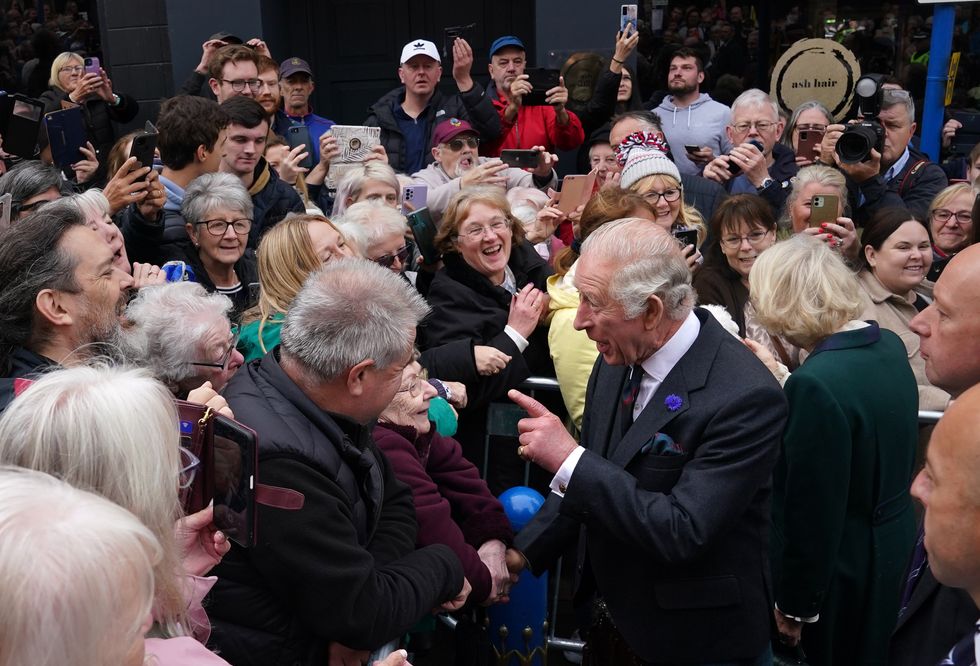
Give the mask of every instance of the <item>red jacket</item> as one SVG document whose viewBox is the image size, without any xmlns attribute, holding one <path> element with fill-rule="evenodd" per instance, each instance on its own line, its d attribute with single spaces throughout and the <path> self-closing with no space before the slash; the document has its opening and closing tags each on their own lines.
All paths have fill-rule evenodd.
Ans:
<svg viewBox="0 0 980 666">
<path fill-rule="evenodd" d="M 581 122 L 574 112 L 568 111 L 569 121 L 565 126 L 558 125 L 554 107 L 550 105 L 534 106 L 520 106 L 516 122 L 508 123 L 504 118 L 504 113 L 508 103 L 506 97 L 498 93 L 491 82 L 487 92 L 488 96 L 495 95 L 491 100 L 501 119 L 501 134 L 497 140 L 483 143 L 479 152 L 483 155 L 493 157 L 499 156 L 502 150 L 515 148 L 529 149 L 536 145 L 543 146 L 550 152 L 557 150 L 569 151 L 577 149 L 584 141 L 585 137 Z"/>
<path fill-rule="evenodd" d="M 428 434 L 418 435 L 415 428 L 380 422 L 373 430 L 373 438 L 390 463 L 397 478 L 412 489 L 418 526 L 417 547 L 441 543 L 450 547 L 460 559 L 466 577 L 472 586 L 470 600 L 479 603 L 488 600 L 492 585 L 490 573 L 479 557 L 477 549 L 488 540 L 498 539 L 510 546 L 513 540 L 513 532 L 501 504 L 490 492 L 475 466 L 463 457 L 460 446 L 455 440 L 436 434 L 434 425 Z"/>
</svg>

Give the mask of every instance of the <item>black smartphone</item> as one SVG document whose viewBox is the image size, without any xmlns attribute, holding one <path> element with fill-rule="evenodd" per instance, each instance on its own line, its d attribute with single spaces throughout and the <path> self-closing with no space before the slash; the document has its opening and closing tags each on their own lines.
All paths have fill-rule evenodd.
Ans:
<svg viewBox="0 0 980 666">
<path fill-rule="evenodd" d="M 253 430 L 231 419 L 219 415 L 214 418 L 214 444 L 208 467 L 213 478 L 214 524 L 231 540 L 244 547 L 254 546 L 256 534 L 255 491 L 257 459 L 257 435 Z"/>
<path fill-rule="evenodd" d="M 82 107 L 79 106 L 49 113 L 45 115 L 45 123 L 53 162 L 64 170 L 70 170 L 71 165 L 79 161 L 84 157 L 79 148 L 85 146 L 87 134 Z"/>
<path fill-rule="evenodd" d="M 287 133 L 286 140 L 291 150 L 297 146 L 304 145 L 306 149 L 307 155 L 298 165 L 304 168 L 312 169 L 314 165 L 313 160 L 314 152 L 312 146 L 308 127 L 304 125 L 293 125 L 287 128 Z"/>
<path fill-rule="evenodd" d="M 529 68 L 524 71 L 529 77 L 529 81 L 534 89 L 524 97 L 522 101 L 523 106 L 547 105 L 546 96 L 547 91 L 559 85 L 560 71 L 556 69 L 540 68 Z"/>
<path fill-rule="evenodd" d="M 158 136 L 156 132 L 149 132 L 143 131 L 136 135 L 133 140 L 130 152 L 130 157 L 136 157 L 138 162 L 135 168 L 138 169 L 144 167 L 153 167 Z M 145 180 L 145 176 L 139 180 Z"/>
<path fill-rule="evenodd" d="M 728 169 L 730 173 L 733 177 L 738 176 L 741 172 L 741 167 L 733 161 L 729 161 L 728 165 Z M 753 139 L 746 142 L 751 145 L 755 146 L 759 151 L 764 153 L 765 148 L 763 144 L 757 140 Z"/>
<path fill-rule="evenodd" d="M 534 168 L 538 166 L 540 151 L 528 149 L 504 149 L 501 153 L 500 159 L 508 166 L 516 168 Z"/>
<path fill-rule="evenodd" d="M 693 245 L 697 249 L 697 229 L 685 227 L 679 227 L 672 230 L 672 235 L 678 240 L 682 247 L 686 247 L 689 245 Z"/>
<path fill-rule="evenodd" d="M 435 238 L 437 230 L 428 207 L 421 207 L 407 215 L 408 223 L 417 246 L 425 263 L 431 265 L 437 264 L 441 256 L 435 245 Z"/>
<path fill-rule="evenodd" d="M 33 159 L 38 153 L 38 138 L 43 118 L 44 103 L 39 100 L 27 97 L 19 94 L 14 94 L 9 104 L 10 114 L 6 122 L 6 130 L 3 134 L 3 149 L 8 153 L 27 159 Z"/>
<path fill-rule="evenodd" d="M 691 153 L 699 151 L 701 149 L 700 146 L 696 145 L 685 144 L 684 147 L 686 152 Z"/>
<path fill-rule="evenodd" d="M 452 52 L 452 47 L 455 39 L 461 37 L 465 39 L 466 33 L 476 27 L 476 23 L 471 23 L 466 25 L 448 26 L 443 28 L 444 36 L 442 54 L 443 59 L 450 58 Z"/>
</svg>

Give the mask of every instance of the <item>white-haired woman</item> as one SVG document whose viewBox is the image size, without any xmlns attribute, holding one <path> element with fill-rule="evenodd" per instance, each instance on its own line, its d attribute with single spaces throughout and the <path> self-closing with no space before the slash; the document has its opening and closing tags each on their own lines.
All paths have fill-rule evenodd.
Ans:
<svg viewBox="0 0 980 666">
<path fill-rule="evenodd" d="M 375 200 L 357 202 L 348 207 L 337 223 L 345 236 L 355 243 L 361 256 L 397 273 L 401 273 L 409 267 L 411 252 L 406 240 L 407 225 L 405 217 L 396 209 Z"/>
<path fill-rule="evenodd" d="M 220 392 L 245 360 L 237 349 L 238 329 L 230 323 L 231 301 L 221 294 L 209 293 L 199 284 L 187 282 L 165 284 L 144 289 L 127 306 L 125 317 L 127 322 L 122 331 L 120 342 L 125 355 L 130 363 L 147 369 L 155 377 L 166 385 L 176 397 L 186 398 L 191 391 L 208 381 L 213 391 Z"/>
<path fill-rule="evenodd" d="M 181 209 L 189 239 L 165 246 L 160 257 L 162 261 L 176 260 L 183 261 L 193 269 L 196 281 L 210 291 L 228 296 L 234 305 L 232 318 L 237 322 L 245 310 L 254 305 L 253 285 L 259 281 L 254 250 L 246 248 L 252 225 L 253 208 L 251 196 L 237 177 L 224 173 L 212 173 L 199 176 L 186 188 Z"/>
<path fill-rule="evenodd" d="M 144 371 L 89 367 L 56 370 L 31 383 L 9 406 L 0 419 L 0 464 L 14 465 L 48 473 L 75 487 L 98 494 L 130 511 L 149 529 L 160 543 L 162 555 L 154 568 L 155 594 L 153 636 L 194 636 L 206 641 L 209 624 L 199 602 L 216 579 L 187 578 L 205 575 L 231 547 L 225 537 L 213 527 L 211 508 L 183 518 L 178 496 L 180 486 L 189 483 L 196 469 L 192 460 L 181 451 L 176 407 L 168 390 Z"/>
<path fill-rule="evenodd" d="M 775 244 L 758 258 L 748 278 L 757 319 L 770 331 L 809 351 L 807 359 L 784 383 L 790 412 L 774 477 L 772 562 L 776 604 L 775 617 L 781 641 L 795 646 L 799 641 L 813 665 L 885 663 L 888 641 L 898 609 L 898 595 L 906 562 L 914 541 L 914 519 L 909 492 L 918 434 L 916 380 L 906 359 L 906 350 L 898 336 L 872 322 L 857 321 L 862 308 L 857 279 L 838 254 L 823 243 L 803 235 Z"/>
<path fill-rule="evenodd" d="M 838 170 L 822 165 L 814 165 L 801 168 L 791 182 L 791 187 L 787 196 L 783 216 L 780 220 L 781 226 L 790 228 L 795 235 L 800 233 L 815 236 L 832 247 L 839 250 L 850 265 L 855 266 L 859 265 L 860 243 L 853 221 L 846 215 L 847 209 L 848 191 L 844 175 Z M 816 197 L 835 197 L 837 204 L 832 221 L 814 225 L 811 220 L 813 202 Z"/>
<path fill-rule="evenodd" d="M 113 122 L 124 124 L 133 120 L 139 111 L 139 104 L 134 97 L 114 89 L 110 80 L 104 69 L 86 73 L 82 56 L 72 52 L 62 52 L 52 62 L 48 89 L 40 96 L 45 112 L 59 111 L 68 106 L 82 106 L 87 136 L 99 155 L 108 155 L 115 141 Z M 99 165 L 100 175 L 105 173 L 105 165 Z"/>
<path fill-rule="evenodd" d="M 353 168 L 346 172 L 338 184 L 331 216 L 336 217 L 344 213 L 347 208 L 353 204 L 362 201 L 378 201 L 393 208 L 399 205 L 401 193 L 401 185 L 395 172 L 387 163 L 383 163 L 375 159 Z"/>
</svg>

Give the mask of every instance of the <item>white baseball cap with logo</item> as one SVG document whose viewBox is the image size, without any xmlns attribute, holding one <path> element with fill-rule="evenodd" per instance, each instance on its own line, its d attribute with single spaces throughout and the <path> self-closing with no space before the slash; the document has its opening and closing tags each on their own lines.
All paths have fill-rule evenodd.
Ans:
<svg viewBox="0 0 980 666">
<path fill-rule="evenodd" d="M 414 40 L 404 46 L 401 55 L 400 63 L 404 64 L 413 57 L 419 55 L 425 55 L 440 63 L 441 61 L 438 50 L 433 42 L 425 40 Z"/>
</svg>

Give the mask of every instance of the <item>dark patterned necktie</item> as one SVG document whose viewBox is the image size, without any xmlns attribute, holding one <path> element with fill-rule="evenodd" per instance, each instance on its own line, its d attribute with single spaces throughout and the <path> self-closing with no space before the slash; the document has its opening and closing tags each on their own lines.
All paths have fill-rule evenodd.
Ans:
<svg viewBox="0 0 980 666">
<path fill-rule="evenodd" d="M 975 642 L 978 631 L 976 628 L 975 631 L 958 642 L 949 653 L 937 666 L 977 666 L 977 662 L 975 656 Z"/>
<path fill-rule="evenodd" d="M 633 413 L 636 400 L 644 373 L 642 366 L 634 364 L 631 368 L 631 372 L 629 380 L 625 386 L 622 394 L 621 417 L 621 435 L 625 435 L 633 423 Z"/>
</svg>

